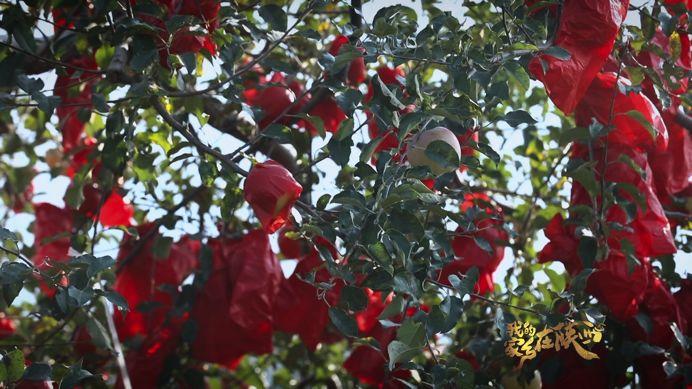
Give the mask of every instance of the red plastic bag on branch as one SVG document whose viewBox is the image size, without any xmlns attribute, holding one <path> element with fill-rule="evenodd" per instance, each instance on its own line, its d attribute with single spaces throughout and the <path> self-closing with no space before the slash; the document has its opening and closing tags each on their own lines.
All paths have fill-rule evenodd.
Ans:
<svg viewBox="0 0 692 389">
<path fill-rule="evenodd" d="M 542 371 L 542 389 L 556 389 L 611 388 L 624 386 L 626 379 L 622 374 L 615 375 L 611 365 L 612 361 L 607 349 L 601 345 L 597 345 L 589 351 L 596 353 L 600 358 L 587 361 L 581 357 L 572 349 L 566 349 L 557 351 L 553 349 L 543 350 L 539 355 L 541 361 L 539 367 Z"/>
<path fill-rule="evenodd" d="M 162 376 L 166 364 L 166 360 L 170 357 L 176 358 L 174 355 L 180 342 L 179 331 L 169 328 L 162 329 L 150 332 L 144 342 L 136 349 L 128 351 L 125 356 L 127 370 L 133 388 L 154 388 L 161 387 Z M 116 383 L 116 388 L 123 388 L 122 376 L 118 376 L 118 380 Z"/>
<path fill-rule="evenodd" d="M 662 203 L 666 203 L 670 202 L 670 197 L 683 191 L 692 184 L 692 139 L 689 132 L 675 121 L 675 113 L 665 110 L 662 115 L 667 127 L 669 135 L 669 142 L 668 149 L 663 152 L 653 151 L 648 156 L 648 160 L 650 164 L 653 175 L 656 191 Z"/>
<path fill-rule="evenodd" d="M 210 34 L 218 27 L 218 13 L 220 9 L 220 2 L 216 0 L 206 0 L 202 1 L 190 0 L 175 0 L 171 1 L 155 1 L 164 8 L 166 19 L 179 15 L 188 15 L 196 17 L 203 21 L 202 25 L 208 32 L 194 32 L 187 28 L 182 28 L 176 31 L 169 31 L 164 21 L 158 16 L 139 11 L 136 16 L 141 20 L 155 27 L 158 32 L 153 34 L 159 55 L 159 62 L 162 67 L 169 68 L 168 58 L 169 54 L 199 53 L 203 49 L 207 50 L 212 56 L 216 55 L 217 47 Z M 137 1 L 131 0 L 132 5 L 136 5 Z"/>
<path fill-rule="evenodd" d="M 257 80 L 250 79 L 246 80 L 244 84 L 246 89 L 243 92 L 243 97 L 246 103 L 251 106 L 261 108 L 263 115 L 257 124 L 260 129 L 262 129 L 273 123 L 290 125 L 294 118 L 286 116 L 295 114 L 299 112 L 302 106 L 307 100 L 309 96 L 305 96 L 302 100 L 298 101 L 299 97 L 303 94 L 303 89 L 302 84 L 295 82 L 288 82 L 282 73 L 274 72 L 271 77 L 257 72 Z"/>
<path fill-rule="evenodd" d="M 666 150 L 668 142 L 668 135 L 666 126 L 658 110 L 650 100 L 640 92 L 633 92 L 623 93 L 624 88 L 632 84 L 626 79 L 621 77 L 618 81 L 615 73 L 599 73 L 594 80 L 575 112 L 575 118 L 578 125 L 584 127 L 588 127 L 594 118 L 603 125 L 612 124 L 614 127 L 606 137 L 610 145 L 618 145 L 639 150 L 651 151 L 655 150 L 662 151 Z M 611 105 L 613 109 L 611 122 Z"/>
<path fill-rule="evenodd" d="M 107 194 L 99 210 L 99 204 L 101 201 L 101 193 L 95 186 L 87 184 L 83 188 L 84 200 L 78 211 L 91 219 L 96 219 L 97 213 L 99 222 L 105 227 L 123 226 L 128 227 L 132 225 L 134 214 L 134 207 L 130 204 L 115 190 Z"/>
<path fill-rule="evenodd" d="M 271 352 L 275 301 L 282 277 L 280 267 L 270 247 L 268 237 L 263 231 L 255 230 L 240 238 L 236 239 L 221 238 L 209 241 L 209 246 L 212 250 L 213 267 L 211 273 L 202 290 L 198 292 L 191 314 L 192 319 L 196 322 L 198 330 L 192 346 L 192 355 L 199 360 L 233 366 L 246 353 L 262 354 Z"/>
<path fill-rule="evenodd" d="M 594 77 L 601 69 L 612 49 L 620 26 L 626 15 L 629 0 L 566 0 L 562 7 L 559 26 L 553 44 L 570 52 L 570 59 L 563 60 L 546 53 L 540 54 L 529 63 L 529 71 L 533 77 L 543 82 L 549 96 L 555 105 L 567 114 L 572 113 L 577 105 L 585 94 Z"/>
<path fill-rule="evenodd" d="M 348 83 L 356 87 L 364 82 L 366 78 L 366 65 L 363 57 L 361 56 L 351 61 L 346 71 Z M 349 38 L 343 35 L 338 35 L 330 45 L 329 52 L 331 55 L 336 57 L 339 53 L 342 46 L 349 43 Z M 361 51 L 365 51 L 362 48 Z"/>
<path fill-rule="evenodd" d="M 627 326 L 633 339 L 638 340 L 667 349 L 672 346 L 675 341 L 675 337 L 673 331 L 671 330 L 670 323 L 675 323 L 683 332 L 686 328 L 687 324 L 678 305 L 676 300 L 673 296 L 668 285 L 657 276 L 653 276 L 648 288 L 646 289 L 642 303 L 640 305 L 640 309 L 649 319 L 651 328 L 647 329 L 642 328 L 640 322 L 633 318 L 627 322 Z"/>
<path fill-rule="evenodd" d="M 316 287 L 303 280 L 312 272 L 316 270 L 315 282 L 325 283 L 330 282 L 331 277 L 326 269 L 317 269 L 324 263 L 317 252 L 313 251 L 299 262 L 293 274 L 287 279 L 282 279 L 280 289 L 275 301 L 274 314 L 274 325 L 276 330 L 288 333 L 298 334 L 308 349 L 314 351 L 319 343 L 325 343 L 335 341 L 340 338 L 338 333 L 329 330 L 328 307 L 337 305 L 343 282 L 336 282 L 332 288 L 320 296 Z"/>
<path fill-rule="evenodd" d="M 333 95 L 330 93 L 320 101 L 309 111 L 309 115 L 312 116 L 319 117 L 322 121 L 324 126 L 324 130 L 331 133 L 335 133 L 338 131 L 340 124 L 348 117 L 338 105 Z M 306 120 L 304 123 L 309 132 L 314 135 L 317 134 L 317 129 L 313 126 L 311 122 Z"/>
<path fill-rule="evenodd" d="M 663 367 L 665 362 L 668 361 L 664 353 L 659 354 L 648 355 L 637 358 L 634 362 L 634 367 L 640 379 L 640 387 L 644 389 L 678 389 L 684 387 L 684 378 L 681 374 L 676 374 L 669 377 Z"/>
<path fill-rule="evenodd" d="M 608 151 L 608 169 L 604 177 L 607 182 L 628 185 L 622 189 L 618 189 L 618 194 L 624 199 L 638 206 L 635 217 L 629 223 L 627 213 L 621 206 L 616 204 L 609 207 L 606 213 L 606 221 L 616 223 L 630 228 L 612 228 L 608 240 L 610 247 L 619 249 L 623 239 L 627 239 L 634 247 L 638 257 L 653 257 L 666 254 L 671 254 L 677 252 L 668 220 L 653 188 L 652 175 L 645 154 L 632 149 L 610 145 Z M 572 188 L 571 204 L 591 205 L 592 201 L 585 189 L 576 181 Z M 594 169 L 596 181 L 601 179 L 600 175 L 603 170 L 604 149 L 597 148 L 593 152 L 593 156 L 597 163 Z M 585 146 L 575 145 L 573 155 L 584 160 L 588 159 L 588 151 Z M 630 163 L 642 172 L 643 176 L 632 167 Z M 641 208 L 640 200 L 645 204 L 645 208 Z M 601 200 L 597 198 L 597 203 L 600 204 Z"/>
<path fill-rule="evenodd" d="M 590 265 L 597 270 L 588 278 L 586 290 L 609 308 L 614 317 L 620 320 L 625 320 L 635 315 L 638 311 L 639 304 L 642 300 L 650 278 L 647 258 L 640 259 L 644 264 L 631 268 L 623 253 L 611 248 L 608 258 Z M 557 214 L 551 221 L 545 231 L 546 237 L 550 240 L 538 255 L 539 263 L 554 261 L 561 261 L 570 275 L 575 276 L 581 272 L 585 267 L 582 260 L 579 256 L 579 239 L 576 233 L 576 228 L 564 221 L 561 215 Z"/>
<path fill-rule="evenodd" d="M 244 198 L 249 203 L 266 232 L 273 233 L 287 223 L 292 207 L 299 198 L 303 188 L 293 177 L 289 171 L 280 164 L 272 160 L 266 162 L 255 164 L 250 171 L 244 185 Z"/>
<path fill-rule="evenodd" d="M 65 152 L 69 152 L 73 147 L 77 146 L 84 135 L 84 128 L 91 114 L 92 105 L 92 89 L 99 80 L 101 75 L 76 70 L 68 67 L 63 73 L 58 74 L 54 87 L 54 95 L 60 97 L 60 103 L 55 110 L 59 121 L 58 126 L 62 134 L 62 144 Z M 81 68 L 94 70 L 98 68 L 93 56 L 81 56 L 66 61 L 71 65 Z"/>
<path fill-rule="evenodd" d="M 38 269 L 43 270 L 49 270 L 51 266 L 48 260 L 59 262 L 65 262 L 69 260 L 69 252 L 71 245 L 71 240 L 73 225 L 73 215 L 71 210 L 66 208 L 60 208 L 48 203 L 34 204 L 35 218 L 33 229 L 34 237 L 34 245 L 35 251 L 32 260 Z M 53 286 L 48 285 L 45 281 L 41 279 L 38 284 L 42 290 L 47 296 L 51 297 L 55 294 L 56 290 Z M 62 277 L 58 282 L 64 286 L 68 285 L 68 281 L 66 277 Z"/>
<path fill-rule="evenodd" d="M 396 327 L 384 327 L 377 318 L 392 300 L 391 293 L 382 301 L 382 292 L 375 292 L 366 288 L 369 301 L 367 308 L 355 315 L 361 335 L 372 337 L 379 343 L 379 351 L 369 346 L 362 345 L 355 348 L 344 362 L 343 367 L 363 384 L 375 386 L 381 388 L 401 388 L 406 387 L 395 378 L 406 380 L 410 375 L 410 371 L 401 369 L 390 371 L 387 366 L 388 362 L 388 345 L 396 338 L 397 332 Z M 410 307 L 404 314 L 409 317 L 414 315 L 418 312 L 418 308 Z M 400 322 L 405 315 L 401 314 L 389 319 L 396 323 Z M 428 307 L 423 305 L 419 308 L 424 311 L 428 311 Z"/>
<path fill-rule="evenodd" d="M 72 211 L 64 208 L 60 208 L 48 203 L 40 203 L 34 205 L 35 215 L 34 228 L 33 226 L 35 252 L 33 258 L 34 263 L 39 269 L 48 266 L 45 260 L 48 258 L 55 261 L 65 261 L 69 258 L 68 254 L 73 225 L 72 218 Z"/>
<path fill-rule="evenodd" d="M 460 205 L 461 212 L 465 212 L 470 208 L 475 206 L 485 211 L 485 215 L 474 221 L 475 230 L 468 230 L 464 225 L 458 228 L 452 242 L 452 247 L 456 259 L 444 267 L 439 276 L 440 282 L 449 285 L 448 277 L 453 274 L 463 275 L 472 267 L 477 267 L 479 271 L 479 279 L 475 286 L 475 292 L 479 294 L 491 293 L 494 289 L 494 283 L 492 275 L 504 257 L 505 245 L 508 240 L 508 234 L 502 227 L 502 210 L 492 208 L 489 197 L 483 193 L 471 193 L 465 195 L 464 200 Z"/>
<path fill-rule="evenodd" d="M 125 316 L 117 310 L 114 316 L 119 335 L 123 340 L 138 335 L 146 336 L 150 333 L 164 324 L 174 301 L 174 295 L 170 292 L 177 289 L 184 279 L 192 273 L 197 266 L 197 259 L 199 247 L 199 242 L 184 237 L 178 242 L 172 244 L 167 258 L 159 258 L 152 250 L 155 246 L 156 239 L 161 237 L 156 231 L 142 246 L 139 240 L 131 237 L 126 238 L 121 247 L 118 256 L 118 262 L 123 263 L 127 259 L 121 270 L 117 275 L 113 288 L 127 300 L 130 310 Z M 147 236 L 153 228 L 159 228 L 151 222 L 136 228 L 141 239 Z M 181 319 L 177 318 L 178 325 L 182 323 Z M 133 251 L 140 247 L 136 253 Z"/>
</svg>

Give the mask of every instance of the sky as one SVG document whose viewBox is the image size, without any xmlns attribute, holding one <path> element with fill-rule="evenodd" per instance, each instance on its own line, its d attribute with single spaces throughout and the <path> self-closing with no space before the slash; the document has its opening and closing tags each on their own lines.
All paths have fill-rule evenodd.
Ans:
<svg viewBox="0 0 692 389">
<path fill-rule="evenodd" d="M 35 189 L 34 203 L 48 202 L 58 206 L 64 206 L 62 198 L 70 180 L 63 176 L 51 179 L 47 173 L 36 177 L 33 182 Z M 504 125 L 502 137 L 493 135 L 489 137 L 490 145 L 497 151 L 507 154 L 512 154 L 512 150 L 523 142 L 521 128 L 514 129 Z M 401 4 L 411 7 L 419 13 L 419 26 L 425 26 L 428 20 L 422 15 L 421 1 L 395 0 L 379 0 L 367 2 L 363 5 L 363 14 L 366 21 L 370 22 L 377 10 L 385 6 Z M 226 154 L 243 144 L 228 135 L 219 132 L 211 126 L 206 125 L 200 128 L 200 138 L 208 144 L 219 147 Z M 338 192 L 333 183 L 339 168 L 331 160 L 325 160 L 316 166 L 324 176 L 320 184 L 314 187 L 313 202 L 325 193 L 334 194 Z M 118 244 L 122 236 L 122 232 L 114 231 L 110 234 L 114 239 L 99 243 L 95 251 L 97 255 L 107 255 L 116 256 Z M 5 227 L 15 231 L 26 231 L 33 218 L 31 214 L 24 213 L 11 216 Z M 192 220 L 178 222 L 176 231 L 165 231 L 165 235 L 177 237 L 184 233 L 198 233 L 198 223 Z M 678 253 L 676 257 L 677 271 L 684 274 L 692 271 L 692 254 Z M 521 175 L 516 174 L 514 179 L 510 181 L 509 189 L 525 194 L 531 194 L 530 183 L 522 179 Z M 458 18 L 464 18 L 460 0 L 441 1 L 439 8 L 451 12 Z M 511 250 L 506 250 L 506 256 L 496 272 L 495 281 L 501 283 L 505 273 L 512 266 L 513 260 Z M 142 199 L 143 187 L 129 187 L 133 190 L 128 196 L 129 201 L 150 205 L 153 199 Z M 220 73 L 219 63 L 204 62 L 203 79 L 211 79 Z M 20 155 L 9 156 L 5 155 L 0 157 L 18 167 L 25 166 L 29 161 Z M 206 233 L 213 237 L 216 233 L 212 217 L 219 217 L 219 209 L 213 209 L 209 218 L 205 224 L 207 228 Z M 558 123 L 556 115 L 549 115 L 536 126 L 540 129 Z M 317 154 L 321 147 L 327 144 L 329 138 L 323 139 L 316 137 L 313 146 L 313 154 Z M 55 73 L 40 76 L 47 88 L 51 88 L 55 81 Z M 355 143 L 368 142 L 367 131 L 363 130 L 353 138 Z M 295 261 L 281 261 L 286 275 L 290 274 L 295 266 Z M 194 186 L 201 183 L 194 169 L 187 169 Z M 154 220 L 163 214 L 163 210 L 151 210 L 147 216 L 148 220 Z M 49 149 L 56 146 L 53 144 L 45 144 L 36 149 L 39 155 L 43 155 Z M 352 165 L 358 161 L 359 149 L 353 146 L 351 156 Z M 547 241 L 540 232 L 535 245 L 540 249 Z M 510 206 L 515 202 L 512 198 L 501 196 L 497 200 Z M 627 21 L 638 24 L 638 17 L 634 12 L 630 12 Z M 30 140 L 33 135 L 30 131 L 24 131 L 20 126 L 20 135 Z M 45 23 L 39 27 L 50 34 L 53 28 Z M 365 119 L 362 115 L 355 115 L 356 127 Z M 110 96 L 116 98 L 124 94 L 122 87 Z M 552 266 L 556 271 L 563 271 L 562 264 L 557 263 Z M 542 274 L 537 274 L 537 281 L 544 282 L 547 278 Z M 537 110 L 532 114 L 536 120 L 543 117 Z M 165 187 L 165 177 L 161 177 L 159 190 Z M 643 0 L 634 0 L 631 4 L 638 5 L 647 2 Z M 250 216 L 249 210 L 242 210 L 240 216 Z M 276 236 L 272 240 L 272 245 L 277 253 Z M 249 170 L 249 162 L 245 160 L 241 166 Z M 532 81 L 532 87 L 542 87 L 540 83 Z M 45 170 L 46 166 L 39 162 L 39 170 Z M 173 164 L 173 168 L 180 168 L 182 163 Z M 23 292 L 22 298 L 31 298 Z M 464 172 L 462 179 L 468 179 Z M 0 214 L 6 212 L 0 207 Z M 198 123 L 192 122 L 199 129 Z M 55 127 L 50 129 L 56 133 Z M 53 123 L 57 122 L 54 116 Z"/>
</svg>

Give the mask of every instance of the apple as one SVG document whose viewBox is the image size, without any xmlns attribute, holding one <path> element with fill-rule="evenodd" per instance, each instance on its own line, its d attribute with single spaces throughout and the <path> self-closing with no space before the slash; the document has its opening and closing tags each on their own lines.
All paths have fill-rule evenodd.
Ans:
<svg viewBox="0 0 692 389">
<path fill-rule="evenodd" d="M 407 156 L 409 163 L 413 166 L 427 166 L 433 174 L 438 175 L 456 170 L 458 166 L 451 167 L 441 165 L 429 158 L 426 154 L 426 149 L 433 141 L 441 141 L 447 144 L 456 152 L 458 161 L 461 156 L 461 147 L 457 137 L 452 131 L 444 127 L 437 127 L 430 130 L 420 132 L 413 138 L 408 149 Z"/>
<path fill-rule="evenodd" d="M 536 370 L 531 381 L 527 382 L 519 379 L 519 372 L 517 371 L 510 372 L 506 374 L 501 378 L 501 382 L 502 386 L 506 389 L 540 389 L 542 386 L 542 382 L 541 378 L 540 373 Z"/>
</svg>

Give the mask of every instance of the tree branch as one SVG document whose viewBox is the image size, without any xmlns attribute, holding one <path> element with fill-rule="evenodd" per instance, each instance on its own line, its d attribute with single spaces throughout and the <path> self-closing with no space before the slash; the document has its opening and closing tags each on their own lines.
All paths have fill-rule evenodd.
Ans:
<svg viewBox="0 0 692 389">
<path fill-rule="evenodd" d="M 206 96 L 203 101 L 204 110 L 209 116 L 209 124 L 218 130 L 244 142 L 249 142 L 250 140 L 248 136 L 238 129 L 237 113 L 230 111 L 229 106 L 210 96 Z M 274 160 L 282 165 L 293 174 L 298 170 L 295 156 L 285 147 L 275 140 L 264 137 L 256 143 L 256 149 L 269 158 Z"/>
</svg>

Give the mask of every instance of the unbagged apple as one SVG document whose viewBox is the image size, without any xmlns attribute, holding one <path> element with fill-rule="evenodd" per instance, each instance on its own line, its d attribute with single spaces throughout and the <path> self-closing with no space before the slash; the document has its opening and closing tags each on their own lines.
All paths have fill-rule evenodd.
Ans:
<svg viewBox="0 0 692 389">
<path fill-rule="evenodd" d="M 426 151 L 430 144 L 436 141 L 447 143 L 456 154 L 456 160 L 459 161 L 461 156 L 461 147 L 457 137 L 452 131 L 444 127 L 437 127 L 432 129 L 420 132 L 412 139 L 407 155 L 407 159 L 412 166 L 427 166 L 433 174 L 437 175 L 454 171 L 459 167 L 458 163 L 454 166 L 436 161 L 430 158 Z"/>
</svg>

